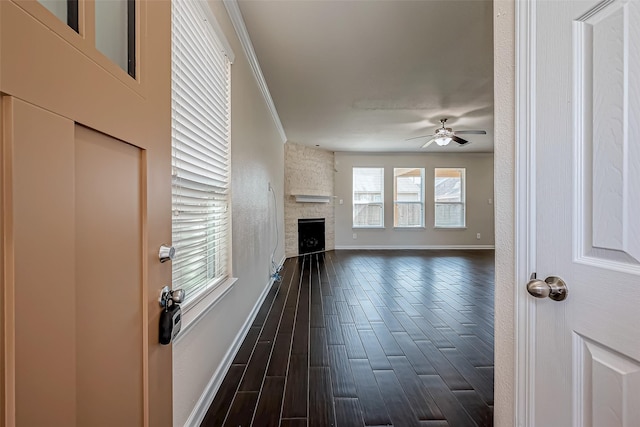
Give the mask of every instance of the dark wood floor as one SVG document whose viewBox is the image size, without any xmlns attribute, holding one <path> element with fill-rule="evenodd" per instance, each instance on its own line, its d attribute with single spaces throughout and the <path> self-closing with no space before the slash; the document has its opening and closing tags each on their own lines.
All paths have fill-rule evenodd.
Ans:
<svg viewBox="0 0 640 427">
<path fill-rule="evenodd" d="M 494 251 L 331 251 L 321 254 L 287 259 L 282 272 L 283 279 L 271 289 L 229 370 L 201 426 L 385 426 L 491 426 L 493 415 L 493 335 Z"/>
</svg>

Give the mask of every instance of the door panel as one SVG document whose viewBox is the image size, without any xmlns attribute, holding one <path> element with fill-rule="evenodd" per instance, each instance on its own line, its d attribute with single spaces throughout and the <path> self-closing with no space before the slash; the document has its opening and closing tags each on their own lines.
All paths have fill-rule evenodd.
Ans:
<svg viewBox="0 0 640 427">
<path fill-rule="evenodd" d="M 11 139 L 5 141 L 13 150 L 13 227 L 15 270 L 14 301 L 12 305 L 15 315 L 15 393 L 17 426 L 74 425 L 76 408 L 74 394 L 76 379 L 75 358 L 76 338 L 75 270 L 74 179 L 74 122 L 19 101 L 5 99 L 5 114 L 12 116 L 9 124 Z M 38 402 L 38 410 L 34 410 L 33 402 Z"/>
<path fill-rule="evenodd" d="M 75 126 L 75 181 L 76 313 L 77 423 L 82 426 L 142 425 L 143 417 L 144 349 L 147 342 L 146 331 L 143 327 L 144 291 L 142 277 L 142 197 L 144 193 L 141 183 L 141 150 L 123 142 L 83 127 Z"/>
<path fill-rule="evenodd" d="M 536 1 L 535 137 L 536 151 L 536 268 L 538 277 L 559 276 L 568 284 L 568 297 L 563 303 L 545 299 L 535 301 L 535 330 L 534 417 L 536 426 L 615 427 L 640 425 L 640 412 L 634 403 L 640 391 L 640 335 L 636 332 L 640 319 L 640 246 L 640 198 L 637 190 L 640 186 L 640 78 L 640 2 L 619 0 L 605 1 L 587 0 L 560 2 Z"/>
</svg>

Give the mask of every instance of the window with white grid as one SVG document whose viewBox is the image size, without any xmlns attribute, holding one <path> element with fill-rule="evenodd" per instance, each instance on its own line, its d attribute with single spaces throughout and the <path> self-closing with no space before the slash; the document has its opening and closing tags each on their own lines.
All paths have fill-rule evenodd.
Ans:
<svg viewBox="0 0 640 427">
<path fill-rule="evenodd" d="M 465 228 L 465 213 L 466 209 L 465 196 L 465 168 L 435 168 L 435 180 L 434 184 L 435 204 L 435 227 L 442 228 Z"/>
<path fill-rule="evenodd" d="M 230 196 L 229 192 L 230 172 L 230 59 L 212 26 L 212 17 L 206 2 L 187 0 L 174 0 L 172 4 L 172 232 L 172 243 L 177 253 L 172 263 L 173 287 L 185 289 L 187 302 L 195 300 L 224 281 L 230 275 Z"/>
<path fill-rule="evenodd" d="M 424 227 L 424 168 L 394 168 L 394 227 L 404 228 L 405 227 Z"/>
<path fill-rule="evenodd" d="M 380 228 L 384 226 L 384 168 L 369 168 L 353 167 L 353 227 L 378 227 Z"/>
</svg>

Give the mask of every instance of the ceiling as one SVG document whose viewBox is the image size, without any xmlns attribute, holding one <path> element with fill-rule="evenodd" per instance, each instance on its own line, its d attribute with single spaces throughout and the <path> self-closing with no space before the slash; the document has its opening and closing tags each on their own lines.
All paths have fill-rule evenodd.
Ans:
<svg viewBox="0 0 640 427">
<path fill-rule="evenodd" d="M 263 74 L 287 137 L 288 141 L 334 151 L 382 152 L 493 152 L 493 76 L 492 1 L 370 0 L 292 0 L 284 1 L 262 0 L 239 0 L 238 4 Z M 448 118 L 447 126 L 457 130 L 486 130 L 488 135 L 462 135 L 472 143 L 462 146 L 452 142 L 444 148 L 433 144 L 425 150 L 420 147 L 431 138 L 405 140 L 412 137 L 434 133 L 441 118 Z"/>
</svg>

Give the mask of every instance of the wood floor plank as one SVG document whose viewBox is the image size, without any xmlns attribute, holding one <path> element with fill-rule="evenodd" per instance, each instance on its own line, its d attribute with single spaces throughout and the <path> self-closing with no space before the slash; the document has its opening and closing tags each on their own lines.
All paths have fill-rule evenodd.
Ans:
<svg viewBox="0 0 640 427">
<path fill-rule="evenodd" d="M 336 305 L 336 309 L 338 313 L 339 322 L 343 324 L 348 323 L 355 323 L 349 306 L 346 301 L 337 301 L 337 299 L 335 303 Z"/>
<path fill-rule="evenodd" d="M 393 314 L 398 320 L 401 324 L 408 335 L 414 340 L 427 340 L 428 338 L 416 324 L 413 319 L 403 312 L 397 312 Z"/>
<path fill-rule="evenodd" d="M 362 308 L 358 305 L 351 305 L 350 308 L 352 312 L 356 328 L 360 330 L 365 329 L 371 329 L 371 325 L 367 317 Z"/>
<path fill-rule="evenodd" d="M 404 356 L 404 352 L 400 348 L 392 334 L 388 329 L 385 323 L 379 322 L 375 323 L 371 323 L 372 328 L 382 347 L 384 352 L 388 356 Z"/>
<path fill-rule="evenodd" d="M 372 369 L 377 370 L 391 369 L 391 366 L 382 347 L 379 342 L 373 330 L 360 330 L 358 332 L 362 342 L 362 344 L 366 353 L 365 357 L 369 360 Z"/>
<path fill-rule="evenodd" d="M 226 427 L 250 426 L 258 399 L 258 392 L 238 392 L 235 396 L 233 402 L 223 426 Z"/>
<path fill-rule="evenodd" d="M 249 330 L 244 340 L 233 361 L 233 364 L 247 364 L 252 353 L 261 329 L 261 327 L 257 326 L 252 326 Z"/>
<path fill-rule="evenodd" d="M 309 427 L 323 427 L 335 425 L 335 416 L 333 402 L 333 398 L 331 386 L 330 371 L 328 367 L 311 367 L 309 371 Z"/>
<path fill-rule="evenodd" d="M 334 397 L 357 397 L 355 382 L 348 359 L 345 347 L 344 345 L 329 345 L 328 347 L 330 371 Z"/>
<path fill-rule="evenodd" d="M 286 379 L 285 390 L 282 413 L 282 418 L 287 418 L 306 417 L 308 406 L 308 377 L 309 375 L 307 355 L 296 355 L 292 354 L 290 360 L 289 371 Z"/>
<path fill-rule="evenodd" d="M 222 426 L 236 392 L 245 369 L 245 365 L 232 365 L 229 369 L 214 399 L 205 416 L 201 425 L 203 427 L 215 427 Z"/>
<path fill-rule="evenodd" d="M 355 324 L 352 323 L 348 324 L 343 324 L 341 325 L 347 353 L 348 358 L 353 359 L 362 359 L 367 358 L 367 353 L 366 353 L 357 330 Z"/>
<path fill-rule="evenodd" d="M 392 311 L 386 306 L 381 306 L 376 308 L 387 327 L 391 332 L 406 332 L 404 327 L 402 325 L 394 315 Z"/>
<path fill-rule="evenodd" d="M 360 427 L 364 425 L 359 399 L 355 398 L 336 398 L 335 401 L 336 427 Z"/>
<path fill-rule="evenodd" d="M 433 366 L 420 350 L 415 343 L 407 333 L 393 333 L 393 335 L 400 347 L 418 375 L 433 375 L 438 373 Z"/>
<path fill-rule="evenodd" d="M 366 426 L 385 425 L 392 424 L 383 399 L 380 393 L 376 379 L 367 359 L 351 359 L 350 364 L 352 369 L 357 390 L 357 396 L 361 404 L 364 422 Z"/>
<path fill-rule="evenodd" d="M 292 337 L 291 333 L 278 333 L 271 356 L 267 370 L 266 375 L 274 377 L 280 376 L 284 377 L 286 375 L 290 353 L 290 346 Z"/>
<path fill-rule="evenodd" d="M 389 414 L 394 425 L 398 426 L 419 427 L 418 419 L 411 406 L 394 372 L 390 370 L 374 371 L 374 375 L 381 390 L 385 390 L 382 395 L 387 407 Z"/>
<path fill-rule="evenodd" d="M 312 327 L 310 330 L 310 350 L 309 354 L 310 360 L 310 367 L 325 367 L 329 366 L 328 361 L 328 353 L 326 336 L 326 332 L 325 328 L 316 328 Z"/>
<path fill-rule="evenodd" d="M 275 377 L 266 376 L 259 398 L 253 420 L 251 425 L 255 427 L 268 427 L 278 425 L 279 422 L 285 383 L 285 378 L 281 376 Z"/>
<path fill-rule="evenodd" d="M 463 405 L 457 400 L 441 378 L 437 375 L 428 375 L 426 376 L 420 376 L 420 378 L 430 392 L 438 406 L 441 410 L 449 424 L 456 427 L 477 427 L 474 421 L 464 409 Z"/>
<path fill-rule="evenodd" d="M 308 427 L 307 418 L 294 418 L 292 419 L 282 419 L 280 425 L 280 427 Z"/>
<path fill-rule="evenodd" d="M 429 341 L 415 341 L 418 347 L 434 367 L 437 373 L 444 381 L 451 390 L 471 390 L 472 386 L 466 381 L 464 377 L 451 363 L 434 344 Z"/>
<path fill-rule="evenodd" d="M 493 412 L 490 406 L 485 403 L 475 391 L 471 390 L 462 390 L 460 391 L 453 391 L 454 396 L 458 399 L 468 413 L 474 420 L 479 427 L 493 427 Z"/>
<path fill-rule="evenodd" d="M 240 391 L 253 391 L 257 392 L 260 390 L 273 344 L 272 342 L 258 342 L 255 347 L 253 354 L 249 362 L 243 379 L 239 388 Z"/>
<path fill-rule="evenodd" d="M 407 358 L 403 356 L 390 356 L 389 360 L 398 379 L 409 400 L 414 411 L 420 420 L 425 420 L 444 419 L 444 415 L 436 403 L 433 397 L 420 378 L 416 374 Z"/>
<path fill-rule="evenodd" d="M 478 393 L 483 400 L 489 405 L 493 405 L 493 381 L 487 378 L 482 374 L 456 349 L 442 349 L 442 353 L 464 377 Z"/>
<path fill-rule="evenodd" d="M 325 315 L 325 319 L 327 339 L 327 343 L 330 345 L 342 345 L 345 343 L 344 338 L 342 333 L 342 329 L 338 319 L 338 315 Z"/>
</svg>

